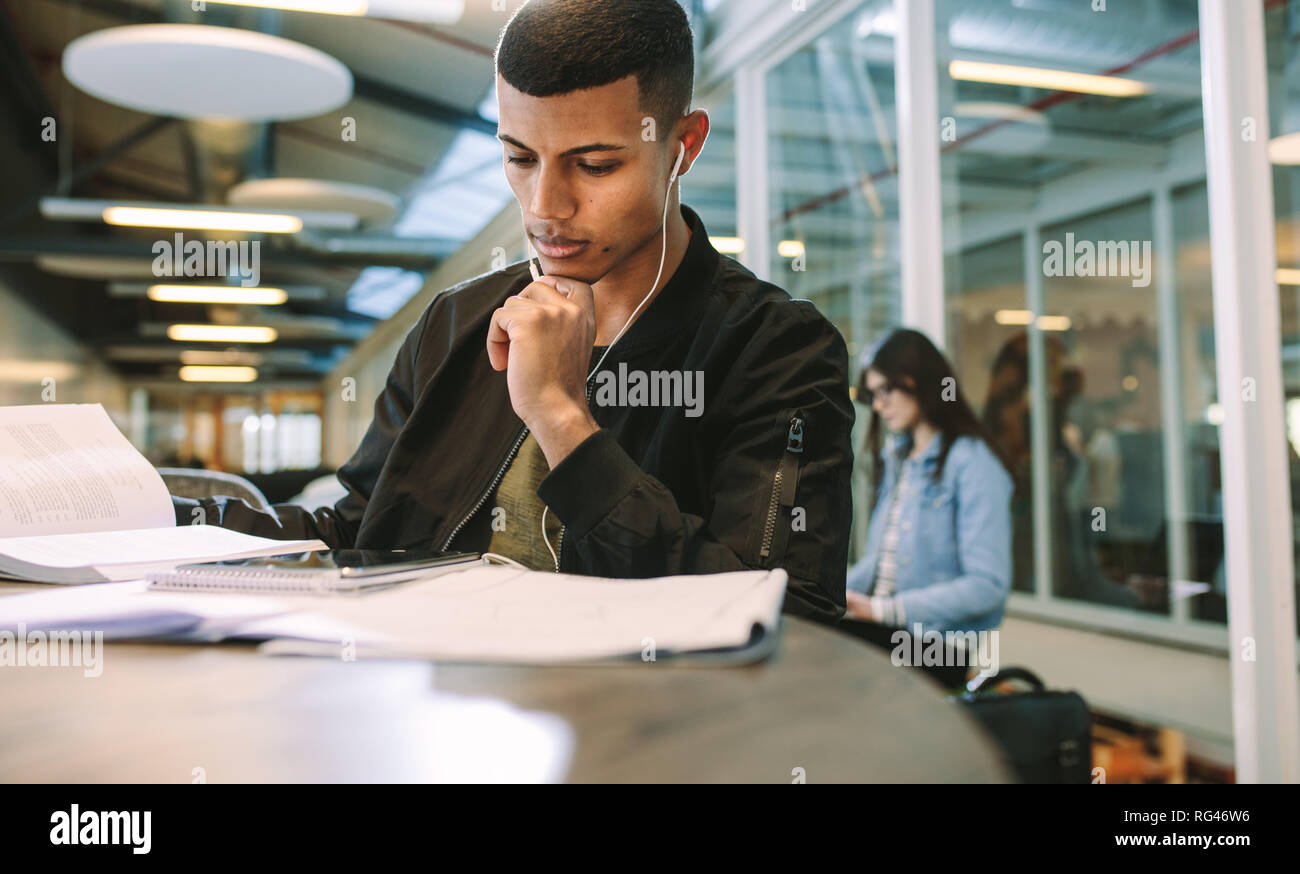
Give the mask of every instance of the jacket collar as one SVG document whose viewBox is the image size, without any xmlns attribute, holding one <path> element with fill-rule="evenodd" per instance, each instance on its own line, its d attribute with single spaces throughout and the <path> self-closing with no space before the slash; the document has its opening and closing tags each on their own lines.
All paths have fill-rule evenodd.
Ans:
<svg viewBox="0 0 1300 874">
<path fill-rule="evenodd" d="M 708 233 L 699 216 L 689 207 L 682 205 L 680 211 L 692 234 L 682 260 L 670 279 L 630 327 L 617 345 L 623 349 L 653 344 L 668 335 L 676 334 L 695 323 L 694 316 L 703 309 L 707 290 L 713 283 L 720 256 L 709 241 Z"/>
<path fill-rule="evenodd" d="M 925 467 L 929 467 L 936 463 L 944 436 L 942 432 L 938 432 L 931 440 L 917 460 Z M 892 445 L 893 452 L 891 454 L 905 462 L 913 444 L 913 437 L 911 432 L 905 432 L 896 436 Z"/>
</svg>

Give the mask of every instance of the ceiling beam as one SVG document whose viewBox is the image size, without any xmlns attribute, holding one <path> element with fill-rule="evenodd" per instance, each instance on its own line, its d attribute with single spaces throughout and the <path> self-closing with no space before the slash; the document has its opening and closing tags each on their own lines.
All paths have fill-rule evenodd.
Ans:
<svg viewBox="0 0 1300 874">
<path fill-rule="evenodd" d="M 33 120 L 57 116 L 33 65 L 34 60 L 18 33 L 8 6 L 0 8 L 0 70 L 4 71 L 5 79 L 21 97 L 21 104 Z"/>
<path fill-rule="evenodd" d="M 374 102 L 432 121 L 463 129 L 477 130 L 495 138 L 497 130 L 497 123 L 478 114 L 449 104 L 402 89 L 396 88 L 379 80 L 354 73 L 354 96 Z"/>
<path fill-rule="evenodd" d="M 0 227 L 6 226 L 15 220 L 35 214 L 41 197 L 70 193 L 74 191 L 107 164 L 130 150 L 143 141 L 174 122 L 174 118 L 163 116 L 150 119 L 129 133 L 107 146 L 92 158 L 80 164 L 70 173 L 56 180 L 54 188 L 20 204 L 0 217 Z"/>
</svg>

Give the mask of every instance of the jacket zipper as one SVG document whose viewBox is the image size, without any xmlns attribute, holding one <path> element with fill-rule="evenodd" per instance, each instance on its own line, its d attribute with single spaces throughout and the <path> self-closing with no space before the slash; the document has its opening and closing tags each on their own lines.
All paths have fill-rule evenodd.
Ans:
<svg viewBox="0 0 1300 874">
<path fill-rule="evenodd" d="M 446 539 L 441 549 L 447 552 L 453 539 L 479 510 L 499 483 L 517 452 L 529 433 L 529 429 L 525 426 L 520 432 L 512 447 L 499 466 L 491 482 L 470 511 L 457 525 Z M 560 565 L 559 559 L 562 550 L 566 525 L 562 524 L 559 535 L 559 540 L 556 552 L 555 571 L 559 573 Z M 589 379 L 586 388 L 586 401 L 590 407 L 592 384 Z"/>
<path fill-rule="evenodd" d="M 786 482 L 793 479 L 797 482 L 798 465 L 795 456 L 803 452 L 804 432 L 804 420 L 800 411 L 791 418 L 787 438 L 787 445 L 774 475 L 770 500 L 759 556 L 764 559 L 770 556 L 779 508 L 785 504 L 784 493 Z M 787 466 L 793 466 L 793 470 L 787 473 Z M 791 493 L 791 503 L 794 496 Z"/>
<path fill-rule="evenodd" d="M 520 432 L 510 450 L 499 466 L 492 480 L 487 488 L 482 494 L 469 512 L 452 531 L 446 539 L 441 549 L 447 552 L 453 539 L 479 510 L 499 483 L 517 452 L 529 433 L 529 429 L 525 426 Z"/>
</svg>

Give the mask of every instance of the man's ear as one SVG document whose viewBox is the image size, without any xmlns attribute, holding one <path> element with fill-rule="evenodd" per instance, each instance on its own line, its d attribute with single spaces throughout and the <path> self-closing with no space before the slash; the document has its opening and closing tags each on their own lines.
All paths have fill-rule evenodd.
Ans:
<svg viewBox="0 0 1300 874">
<path fill-rule="evenodd" d="M 681 119 L 676 126 L 674 139 L 681 142 L 685 147 L 686 153 L 678 174 L 679 178 L 687 173 L 703 148 L 710 129 L 710 120 L 706 111 L 702 109 L 696 109 Z M 672 148 L 668 158 L 670 167 L 676 160 L 678 148 Z"/>
</svg>

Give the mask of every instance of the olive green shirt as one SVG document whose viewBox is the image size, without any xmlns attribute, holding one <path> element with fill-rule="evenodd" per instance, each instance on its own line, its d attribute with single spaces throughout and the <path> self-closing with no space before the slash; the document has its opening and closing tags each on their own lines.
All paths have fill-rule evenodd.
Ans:
<svg viewBox="0 0 1300 874">
<path fill-rule="evenodd" d="M 558 553 L 559 537 L 562 521 L 552 512 L 546 512 L 546 541 L 541 529 L 544 506 L 537 493 L 538 486 L 550 470 L 540 445 L 530 431 L 497 488 L 493 510 L 492 534 L 488 551 L 507 556 L 534 570 L 555 570 L 555 563 L 545 543 Z"/>
<path fill-rule="evenodd" d="M 492 532 L 488 551 L 509 557 L 534 570 L 556 571 L 562 521 L 553 511 L 545 514 L 546 536 L 542 532 L 542 517 L 545 506 L 538 495 L 538 486 L 551 470 L 542 450 L 530 430 L 497 487 L 493 502 L 489 502 Z M 593 366 L 608 347 L 594 347 L 591 360 Z M 552 558 L 551 551 L 555 552 L 557 558 Z"/>
</svg>

